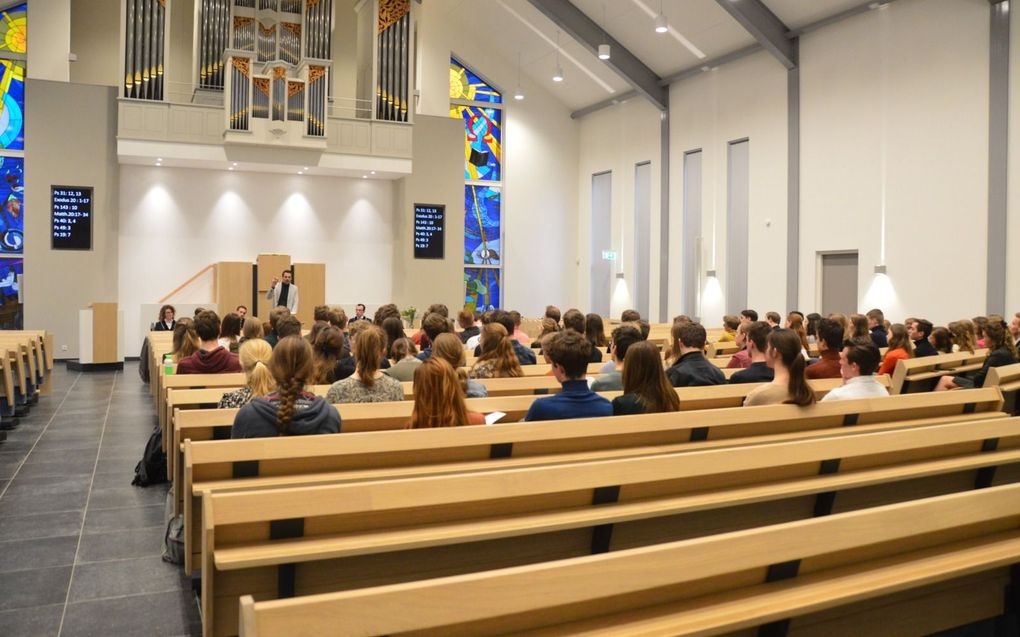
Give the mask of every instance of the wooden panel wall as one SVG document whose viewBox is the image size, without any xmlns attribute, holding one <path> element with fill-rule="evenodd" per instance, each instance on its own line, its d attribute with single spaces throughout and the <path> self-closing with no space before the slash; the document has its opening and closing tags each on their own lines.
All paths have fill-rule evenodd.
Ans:
<svg viewBox="0 0 1020 637">
<path fill-rule="evenodd" d="M 299 305 L 297 315 L 304 329 L 310 329 L 313 322 L 313 311 L 315 306 L 325 304 L 325 265 L 320 263 L 294 263 L 294 281 L 299 289 Z"/>
<path fill-rule="evenodd" d="M 256 312 L 256 308 L 251 308 L 252 298 L 252 264 L 248 262 L 217 262 L 214 272 L 214 295 L 221 318 L 241 305 L 248 307 L 250 316 Z"/>
<path fill-rule="evenodd" d="M 93 363 L 110 363 L 117 362 L 118 336 L 118 303 L 93 303 L 91 307 L 93 312 L 93 340 L 92 344 L 93 354 Z"/>
<path fill-rule="evenodd" d="M 257 294 L 258 300 L 257 317 L 268 321 L 271 301 L 264 297 L 271 284 L 273 278 L 280 278 L 282 271 L 291 267 L 291 255 L 275 254 L 259 254 L 257 259 L 258 274 L 257 279 Z M 304 304 L 303 293 L 299 283 L 299 311 Z"/>
</svg>

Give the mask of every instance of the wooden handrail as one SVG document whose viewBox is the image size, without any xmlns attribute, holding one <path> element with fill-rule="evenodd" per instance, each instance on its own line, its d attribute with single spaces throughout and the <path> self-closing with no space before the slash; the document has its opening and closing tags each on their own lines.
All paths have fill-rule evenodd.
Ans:
<svg viewBox="0 0 1020 637">
<path fill-rule="evenodd" d="M 193 282 L 202 275 L 213 268 L 214 268 L 215 264 L 210 264 L 198 272 L 172 291 L 160 299 L 158 302 L 163 303 Z"/>
</svg>

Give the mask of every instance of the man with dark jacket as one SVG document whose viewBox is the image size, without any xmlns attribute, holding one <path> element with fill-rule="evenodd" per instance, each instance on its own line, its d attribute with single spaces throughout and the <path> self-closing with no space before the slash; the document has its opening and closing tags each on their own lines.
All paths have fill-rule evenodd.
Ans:
<svg viewBox="0 0 1020 637">
<path fill-rule="evenodd" d="M 697 323 L 689 323 L 679 327 L 679 339 L 675 345 L 679 346 L 679 357 L 675 364 L 667 370 L 667 376 L 674 387 L 717 385 L 726 383 L 726 379 L 722 371 L 705 357 L 704 352 L 707 336 L 706 331 L 703 326 Z"/>
<path fill-rule="evenodd" d="M 774 378 L 774 370 L 767 365 L 766 358 L 766 352 L 768 337 L 773 329 L 768 322 L 757 321 L 750 324 L 746 330 L 747 346 L 751 359 L 751 365 L 744 369 L 733 374 L 730 378 L 729 383 L 748 383 L 771 382 Z"/>
<path fill-rule="evenodd" d="M 881 310 L 876 308 L 869 311 L 866 314 L 872 339 L 876 346 L 880 348 L 884 347 L 888 347 L 888 335 L 885 327 L 884 314 Z"/>
<path fill-rule="evenodd" d="M 237 355 L 230 352 L 218 343 L 220 328 L 220 319 L 216 313 L 208 310 L 199 313 L 194 322 L 196 331 L 201 341 L 200 349 L 189 357 L 182 359 L 178 364 L 176 374 L 208 374 L 242 372 L 242 368 Z"/>
<path fill-rule="evenodd" d="M 924 319 L 914 319 L 908 326 L 908 336 L 913 341 L 915 357 L 936 356 L 938 353 L 930 342 L 929 339 L 933 326 L 931 322 Z"/>
<path fill-rule="evenodd" d="M 511 314 L 503 310 L 494 310 L 489 321 L 500 323 L 511 337 L 511 345 L 520 365 L 534 365 L 537 361 L 537 357 L 535 353 L 532 349 L 521 344 L 512 336 L 514 333 L 514 320 Z M 481 353 L 481 344 L 475 348 L 474 354 L 477 358 Z M 584 334 L 583 325 L 583 314 L 582 316 L 582 328 L 579 333 Z"/>
</svg>

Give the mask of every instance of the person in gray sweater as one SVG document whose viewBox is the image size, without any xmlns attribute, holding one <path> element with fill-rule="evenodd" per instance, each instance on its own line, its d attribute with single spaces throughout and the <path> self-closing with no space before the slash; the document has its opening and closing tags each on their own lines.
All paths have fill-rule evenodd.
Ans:
<svg viewBox="0 0 1020 637">
<path fill-rule="evenodd" d="M 276 382 L 278 390 L 263 398 L 256 398 L 240 409 L 236 416 L 231 431 L 231 438 L 250 438 L 279 436 L 339 433 L 341 424 L 339 412 L 322 398 L 305 391 L 305 386 L 313 372 L 313 357 L 311 347 L 301 336 L 289 336 L 282 339 L 274 350 L 268 367 Z"/>
</svg>

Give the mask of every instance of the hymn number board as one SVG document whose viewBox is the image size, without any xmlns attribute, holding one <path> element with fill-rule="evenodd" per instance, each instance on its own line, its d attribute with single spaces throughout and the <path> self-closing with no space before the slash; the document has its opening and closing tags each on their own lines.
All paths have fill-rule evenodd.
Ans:
<svg viewBox="0 0 1020 637">
<path fill-rule="evenodd" d="M 51 236 L 52 248 L 56 250 L 92 250 L 92 240 L 93 188 L 76 186 L 51 186 Z"/>
<path fill-rule="evenodd" d="M 444 259 L 445 232 L 445 205 L 437 204 L 414 204 L 414 259 Z"/>
</svg>

